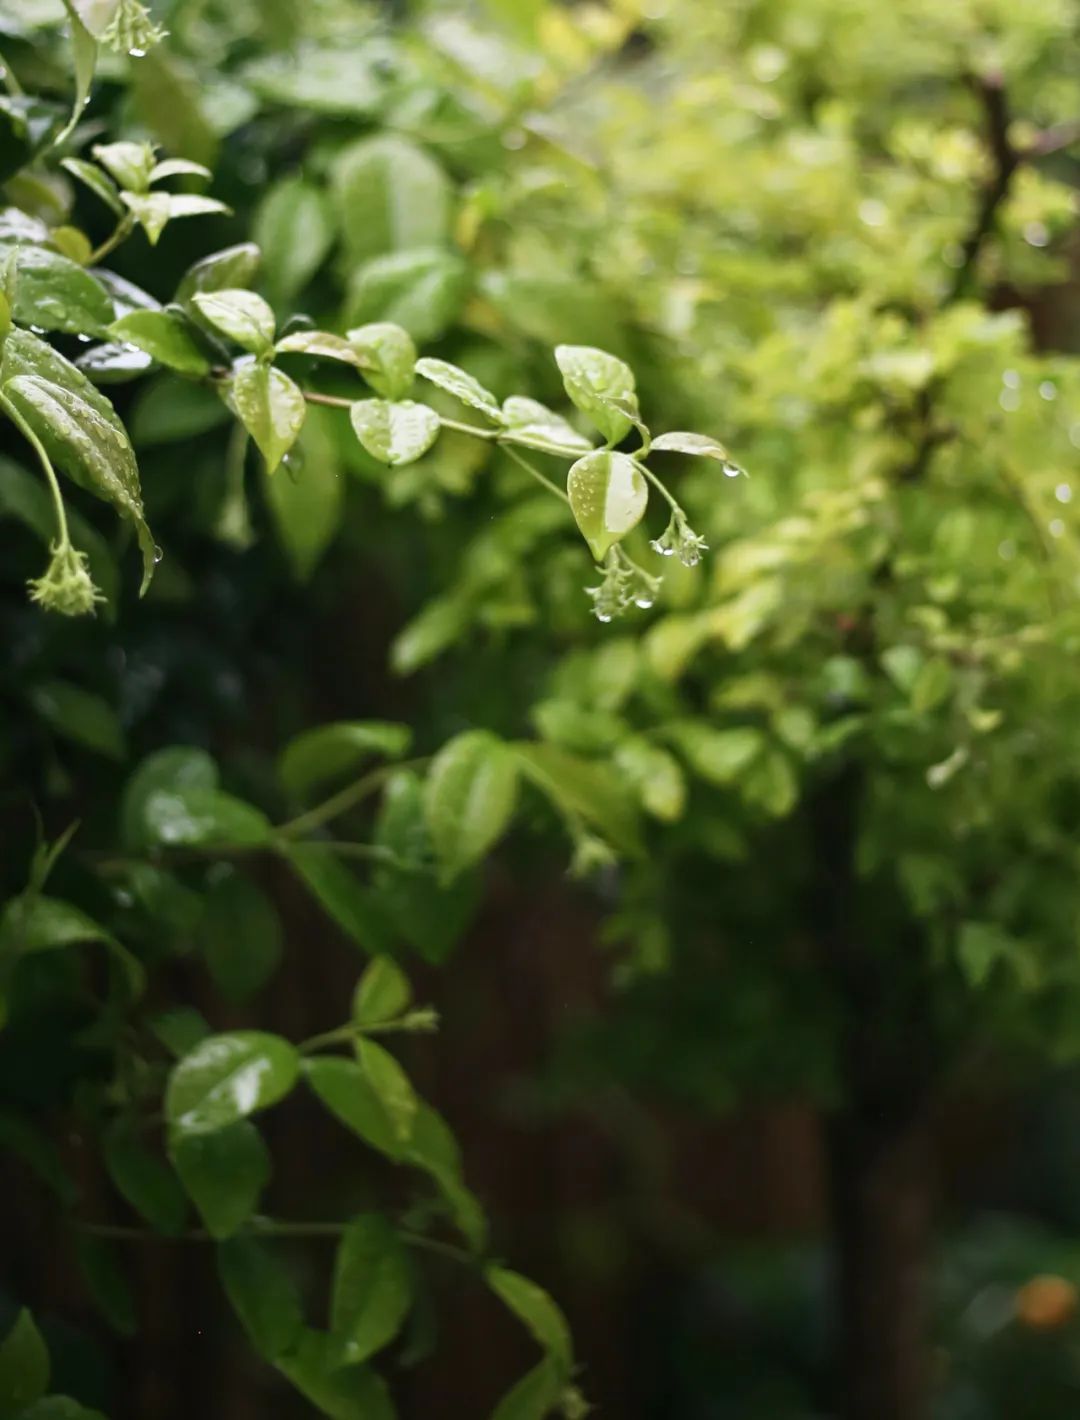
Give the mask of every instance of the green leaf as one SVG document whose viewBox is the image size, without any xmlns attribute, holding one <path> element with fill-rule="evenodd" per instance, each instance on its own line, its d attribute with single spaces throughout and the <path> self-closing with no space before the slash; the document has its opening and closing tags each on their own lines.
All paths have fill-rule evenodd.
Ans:
<svg viewBox="0 0 1080 1420">
<path fill-rule="evenodd" d="M 48 1351 L 29 1311 L 23 1308 L 19 1313 L 13 1326 L 0 1346 L 0 1411 L 6 1414 L 17 1412 L 43 1395 L 48 1387 L 50 1368 Z"/>
<path fill-rule="evenodd" d="M 289 793 L 299 798 L 306 797 L 314 787 L 350 773 L 374 754 L 396 759 L 408 751 L 412 736 L 409 726 L 381 721 L 351 721 L 322 725 L 306 731 L 289 742 L 278 760 L 278 772 L 282 783 Z"/>
<path fill-rule="evenodd" d="M 434 848 L 447 880 L 480 860 L 505 832 L 516 806 L 518 781 L 517 764 L 513 751 L 495 736 L 485 731 L 468 731 L 445 744 L 431 764 L 425 788 L 425 814 Z"/>
<path fill-rule="evenodd" d="M 104 1159 L 112 1181 L 128 1203 L 160 1233 L 174 1237 L 182 1231 L 186 1216 L 186 1200 L 175 1175 L 163 1160 L 148 1149 L 135 1132 L 135 1127 L 130 1123 L 118 1120 L 108 1131 L 104 1140 Z"/>
<path fill-rule="evenodd" d="M 686 786 L 683 773 L 678 763 L 670 753 L 640 736 L 635 736 L 622 742 L 615 751 L 614 764 L 634 788 L 645 811 L 664 822 L 674 822 L 681 818 L 685 808 Z"/>
<path fill-rule="evenodd" d="M 373 894 L 361 884 L 354 874 L 334 852 L 314 843 L 285 843 L 280 849 L 326 911 L 344 932 L 364 950 L 375 955 L 387 952 L 393 946 L 390 927 Z"/>
<path fill-rule="evenodd" d="M 564 1386 L 564 1381 L 553 1361 L 545 1360 L 524 1375 L 501 1400 L 492 1413 L 491 1420 L 547 1420 L 560 1399 Z"/>
<path fill-rule="evenodd" d="M 346 310 L 348 322 L 358 325 L 371 322 L 394 323 L 404 328 L 414 341 L 425 342 L 438 339 L 452 323 L 461 309 L 468 287 L 469 271 L 461 256 L 441 249 L 421 249 L 391 253 L 368 261 L 354 271 L 350 281 Z"/>
<path fill-rule="evenodd" d="M 154 147 L 150 144 L 138 142 L 122 141 L 101 145 L 95 145 L 92 150 L 94 158 L 102 165 L 123 190 L 137 194 L 145 192 L 148 186 L 150 175 L 155 163 Z"/>
<path fill-rule="evenodd" d="M 257 363 L 251 363 L 237 368 L 228 392 L 229 401 L 265 459 L 267 471 L 273 473 L 297 440 L 305 420 L 306 405 L 302 392 L 290 378 L 275 368 Z"/>
<path fill-rule="evenodd" d="M 576 461 L 569 470 L 567 488 L 571 509 L 579 527 L 596 561 L 601 562 L 608 551 L 641 521 L 647 506 L 648 491 L 645 479 L 629 455 L 597 450 Z"/>
<path fill-rule="evenodd" d="M 553 745 L 518 742 L 513 747 L 523 773 L 552 803 L 557 810 L 572 821 L 580 820 L 594 828 L 617 850 L 635 856 L 642 851 L 639 821 L 634 802 L 610 767 L 577 757 Z"/>
<path fill-rule="evenodd" d="M 130 434 L 136 448 L 142 449 L 196 438 L 228 421 L 229 412 L 215 392 L 199 384 L 164 374 L 155 380 L 142 391 L 129 417 Z"/>
<path fill-rule="evenodd" d="M 415 462 L 435 443 L 440 431 L 439 416 L 428 406 L 410 401 L 391 402 L 380 399 L 357 401 L 351 406 L 350 415 L 353 428 L 362 446 L 378 461 L 395 467 Z"/>
<path fill-rule="evenodd" d="M 275 348 L 278 354 L 303 354 L 311 357 L 332 359 L 358 368 L 362 367 L 362 359 L 350 342 L 341 336 L 317 330 L 302 330 L 286 336 L 278 341 Z"/>
<path fill-rule="evenodd" d="M 125 210 L 116 186 L 107 174 L 93 164 L 81 159 L 67 157 L 61 160 L 61 166 L 91 191 L 118 216 L 122 216 Z"/>
<path fill-rule="evenodd" d="M 119 7 L 120 0 L 65 0 L 70 14 L 80 22 L 94 39 L 100 39 L 111 23 Z"/>
<path fill-rule="evenodd" d="M 207 1037 L 175 1066 L 170 1075 L 165 1098 L 165 1115 L 175 1134 L 199 1134 L 222 1128 L 277 1102 L 290 1092 L 299 1074 L 300 1059 L 292 1044 L 277 1036 L 256 1030 Z"/>
<path fill-rule="evenodd" d="M 451 1131 L 440 1115 L 422 1101 L 415 1118 L 406 1156 L 410 1163 L 424 1170 L 433 1178 L 448 1205 L 457 1226 L 470 1245 L 477 1251 L 483 1248 L 487 1231 L 485 1218 L 477 1201 L 463 1181 L 460 1151 Z"/>
<path fill-rule="evenodd" d="M 406 1011 L 412 1000 L 412 990 L 408 979 L 398 965 L 389 957 L 376 957 L 360 978 L 353 997 L 352 1008 L 352 1020 L 358 1026 L 367 1026 L 390 1021 L 400 1016 Z"/>
<path fill-rule="evenodd" d="M 148 795 L 143 808 L 144 842 L 149 846 L 176 847 L 254 847 L 270 842 L 271 825 L 263 813 L 249 804 L 220 790 L 191 787 L 175 789 L 161 788 Z"/>
<path fill-rule="evenodd" d="M 84 16 L 97 18 L 98 13 L 107 4 L 115 11 L 117 0 L 63 0 L 70 17 L 71 38 L 75 86 L 71 117 L 64 131 L 65 135 L 75 128 L 88 102 L 96 68 L 98 55 L 97 32 L 89 27 Z"/>
<path fill-rule="evenodd" d="M 665 735 L 677 747 L 696 774 L 709 783 L 723 787 L 736 781 L 764 747 L 765 739 L 759 730 L 745 726 L 720 731 L 702 722 L 688 720 L 672 723 L 664 728 Z"/>
<path fill-rule="evenodd" d="M 267 353 L 273 348 L 276 323 L 274 313 L 266 301 L 255 293 L 242 289 L 197 290 L 190 298 L 191 304 L 207 324 L 244 349 L 258 355 Z"/>
<path fill-rule="evenodd" d="M 320 1100 L 337 1119 L 370 1146 L 391 1159 L 397 1160 L 402 1157 L 402 1145 L 381 1101 L 368 1077 L 358 1063 L 340 1056 L 324 1056 L 304 1060 L 303 1067 L 305 1078 Z"/>
<path fill-rule="evenodd" d="M 81 1273 L 91 1300 L 111 1327 L 121 1336 L 130 1338 L 136 1331 L 135 1306 L 128 1280 L 118 1261 L 116 1250 L 102 1239 L 90 1236 L 81 1236 L 76 1239 L 76 1253 Z"/>
<path fill-rule="evenodd" d="M 568 421 L 536 400 L 520 396 L 510 396 L 502 405 L 502 421 L 506 428 L 506 437 L 527 445 L 540 443 L 560 445 L 570 451 L 588 450 L 591 446 L 589 440 L 570 425 Z"/>
<path fill-rule="evenodd" d="M 201 259 L 190 267 L 177 288 L 176 300 L 183 303 L 191 300 L 197 292 L 209 293 L 246 288 L 256 279 L 261 263 L 261 253 L 258 245 L 249 242 L 231 246 Z"/>
<path fill-rule="evenodd" d="M 177 1135 L 170 1140 L 170 1155 L 179 1177 L 213 1238 L 222 1239 L 232 1236 L 254 1213 L 271 1173 L 270 1156 L 256 1127 L 246 1120 L 240 1120 L 230 1125 L 207 1133 Z"/>
<path fill-rule="evenodd" d="M 406 1250 L 394 1228 L 380 1214 L 365 1214 L 352 1219 L 336 1252 L 331 1307 L 331 1325 L 336 1336 L 345 1342 L 344 1355 L 348 1363 L 362 1362 L 390 1343 L 398 1333 L 408 1313 L 412 1298 L 412 1273 Z"/>
<path fill-rule="evenodd" d="M 106 1420 L 100 1411 L 89 1409 L 70 1397 L 55 1395 L 41 1398 L 20 1414 L 19 1420 Z"/>
<path fill-rule="evenodd" d="M 406 1074 L 394 1056 L 375 1042 L 362 1036 L 355 1041 L 358 1060 L 367 1080 L 380 1103 L 396 1137 L 403 1145 L 409 1141 L 419 1106 L 419 1100 Z"/>
<path fill-rule="evenodd" d="M 157 751 L 143 760 L 127 782 L 121 798 L 121 838 L 124 848 L 137 853 L 154 843 L 148 809 L 151 800 L 159 793 L 182 794 L 192 790 L 214 790 L 219 778 L 216 764 L 205 751 L 188 746 L 172 746 Z"/>
<path fill-rule="evenodd" d="M 610 443 L 616 443 L 628 433 L 633 424 L 632 418 L 614 406 L 613 401 L 623 402 L 636 416 L 637 406 L 634 375 L 628 366 L 616 357 L 590 346 L 560 345 L 555 349 L 555 356 L 567 394 L 576 407 L 587 415 Z"/>
<path fill-rule="evenodd" d="M 265 195 L 255 215 L 253 234 L 263 253 L 267 281 L 278 303 L 289 302 L 303 289 L 322 264 L 334 243 L 334 228 L 326 199 L 321 190 L 297 174 L 274 183 Z"/>
<path fill-rule="evenodd" d="M 133 345 L 149 354 L 159 363 L 185 374 L 200 376 L 207 374 L 211 367 L 209 359 L 202 352 L 182 316 L 172 311 L 136 311 L 128 314 L 113 323 L 108 332 L 111 338 L 121 343 Z"/>
<path fill-rule="evenodd" d="M 489 1266 L 485 1273 L 486 1282 L 508 1308 L 519 1318 L 554 1363 L 565 1380 L 573 1368 L 572 1342 L 569 1327 L 561 1311 L 546 1291 L 529 1279 L 513 1271 L 497 1266 Z"/>
<path fill-rule="evenodd" d="M 14 251 L 14 296 L 12 314 L 15 322 L 42 330 L 50 330 L 73 334 L 102 335 L 115 317 L 113 303 L 106 289 L 94 276 L 66 256 L 43 247 L 29 246 L 10 247 L 0 244 L 0 266 L 10 253 Z"/>
<path fill-rule="evenodd" d="M 174 1058 L 180 1058 L 187 1054 L 199 1043 L 212 1033 L 204 1017 L 192 1007 L 178 1007 L 162 1012 L 147 1022 L 154 1035 Z"/>
<path fill-rule="evenodd" d="M 149 182 L 153 185 L 167 178 L 175 176 L 193 176 L 208 180 L 213 176 L 211 169 L 203 164 L 183 158 L 171 158 L 156 162 L 149 175 Z"/>
<path fill-rule="evenodd" d="M 339 411 L 310 407 L 296 447 L 297 470 L 290 465 L 279 475 L 265 480 L 265 496 L 275 522 L 277 533 L 294 576 L 302 582 L 309 579 L 340 528 L 345 491 L 339 444 L 331 426 L 340 416 Z"/>
<path fill-rule="evenodd" d="M 391 664 L 398 675 L 410 675 L 435 659 L 449 647 L 456 643 L 469 626 L 472 614 L 472 608 L 468 599 L 460 595 L 447 595 L 434 598 L 398 633 L 391 647 Z"/>
<path fill-rule="evenodd" d="M 52 461 L 82 487 L 109 503 L 134 524 L 144 562 L 143 591 L 148 584 L 155 564 L 156 548 L 144 517 L 137 463 L 126 432 L 110 402 L 73 365 L 30 332 L 13 329 L 4 343 L 0 371 L 2 391 L 42 441 Z"/>
<path fill-rule="evenodd" d="M 353 263 L 390 252 L 442 245 L 448 234 L 451 188 L 445 173 L 429 155 L 408 141 L 392 134 L 362 139 L 341 151 L 332 170 L 332 189 L 344 245 Z"/>
<path fill-rule="evenodd" d="M 479 381 L 465 371 L 446 361 L 426 357 L 416 361 L 415 372 L 468 406 L 481 412 L 495 423 L 500 423 L 502 416 L 497 400 Z"/>
<path fill-rule="evenodd" d="M 106 700 L 76 685 L 63 681 L 54 680 L 34 685 L 27 694 L 37 713 L 58 735 L 108 758 L 122 760 L 126 753 L 124 733 L 115 712 Z"/>
<path fill-rule="evenodd" d="M 707 436 L 690 432 L 678 431 L 661 434 L 653 439 L 651 446 L 654 451 L 673 451 L 695 456 L 711 458 L 725 465 L 731 465 L 730 456 L 726 448 L 717 441 Z"/>
<path fill-rule="evenodd" d="M 363 1365 L 342 1364 L 342 1345 L 338 1338 L 305 1328 L 295 1348 L 277 1359 L 276 1366 L 314 1406 L 331 1420 L 394 1420 L 394 1409 L 385 1384 L 375 1371 Z"/>
<path fill-rule="evenodd" d="M 282 958 L 283 934 L 279 917 L 271 901 L 255 884 L 239 873 L 226 872 L 214 881 L 205 896 L 205 907 L 200 929 L 203 952 L 210 973 L 219 991 L 229 1001 L 243 1001 L 259 991 L 274 974 Z"/>
<path fill-rule="evenodd" d="M 275 1363 L 298 1344 L 303 1328 L 300 1300 L 293 1280 L 282 1264 L 262 1241 L 250 1236 L 237 1236 L 219 1243 L 217 1250 L 219 1272 L 227 1296 L 253 1346 L 267 1360 Z"/>
<path fill-rule="evenodd" d="M 401 327 L 389 322 L 374 322 L 348 331 L 347 338 L 359 356 L 360 367 L 367 382 L 377 393 L 390 400 L 399 400 L 412 386 L 417 355 L 415 345 L 410 335 Z"/>
</svg>

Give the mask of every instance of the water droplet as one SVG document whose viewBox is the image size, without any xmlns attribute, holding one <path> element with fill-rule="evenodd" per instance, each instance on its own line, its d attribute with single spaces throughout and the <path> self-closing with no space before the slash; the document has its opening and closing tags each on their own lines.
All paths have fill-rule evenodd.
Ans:
<svg viewBox="0 0 1080 1420">
<path fill-rule="evenodd" d="M 733 478 L 739 476 L 744 472 L 739 466 L 729 461 L 724 461 L 721 466 L 722 472 L 726 477 Z"/>
<path fill-rule="evenodd" d="M 1063 504 L 1067 504 L 1071 501 L 1073 496 L 1071 486 L 1066 483 L 1060 483 L 1055 490 L 1055 496 L 1058 501 Z"/>
<path fill-rule="evenodd" d="M 153 561 L 155 565 L 160 564 L 163 559 L 164 554 L 162 548 L 155 544 L 153 551 Z"/>
<path fill-rule="evenodd" d="M 1065 525 L 1062 519 L 1056 518 L 1051 521 L 1048 526 L 1051 537 L 1060 538 L 1065 533 Z"/>
<path fill-rule="evenodd" d="M 1058 391 L 1056 386 L 1050 379 L 1039 383 L 1038 392 L 1041 398 L 1047 401 L 1051 401 L 1057 398 Z"/>
<path fill-rule="evenodd" d="M 607 623 L 611 622 L 612 618 L 611 614 L 608 613 L 596 612 L 596 619 L 602 623 Z"/>
<path fill-rule="evenodd" d="M 1029 244 L 1035 247 L 1045 247 L 1049 241 L 1049 231 L 1043 222 L 1033 221 L 1026 224 L 1023 229 L 1024 240 Z"/>
<path fill-rule="evenodd" d="M 649 609 L 653 607 L 654 603 L 654 598 L 647 594 L 642 594 L 635 597 L 635 605 L 641 609 Z"/>
<path fill-rule="evenodd" d="M 93 340 L 92 336 L 82 333 L 76 335 L 77 341 L 82 344 L 91 344 Z"/>
<path fill-rule="evenodd" d="M 1002 409 L 1008 412 L 1013 412 L 1019 408 L 1021 401 L 1021 396 L 1014 388 L 1007 388 L 1001 392 L 999 399 L 999 403 Z"/>
<path fill-rule="evenodd" d="M 858 211 L 859 218 L 865 225 L 876 227 L 882 226 L 885 222 L 887 217 L 887 209 L 883 203 L 875 199 L 865 199 L 859 204 Z"/>
<path fill-rule="evenodd" d="M 1014 369 L 1008 369 L 1002 372 L 1002 383 L 1010 389 L 1018 389 L 1021 383 L 1021 377 L 1018 371 Z"/>
<path fill-rule="evenodd" d="M 145 57 L 147 51 L 143 48 L 133 47 L 128 50 L 129 56 L 137 59 Z"/>
</svg>

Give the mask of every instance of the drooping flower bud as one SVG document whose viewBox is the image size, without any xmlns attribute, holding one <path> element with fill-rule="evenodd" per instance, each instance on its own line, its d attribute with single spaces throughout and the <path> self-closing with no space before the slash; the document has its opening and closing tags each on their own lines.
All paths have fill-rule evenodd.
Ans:
<svg viewBox="0 0 1080 1420">
<path fill-rule="evenodd" d="M 110 23 L 101 35 L 101 42 L 116 52 L 129 54 L 134 57 L 143 57 L 148 51 L 166 37 L 167 31 L 154 23 L 146 7 L 138 0 L 121 0 Z"/>
<path fill-rule="evenodd" d="M 93 614 L 96 604 L 105 599 L 94 584 L 88 569 L 86 554 L 65 543 L 51 545 L 51 560 L 43 576 L 29 581 L 30 598 L 45 609 L 69 616 Z"/>
<path fill-rule="evenodd" d="M 681 508 L 673 511 L 667 528 L 661 537 L 652 541 L 650 545 L 653 550 L 663 556 L 676 555 L 685 566 L 693 567 L 699 564 L 702 555 L 707 549 L 706 541 L 691 529 Z"/>
</svg>

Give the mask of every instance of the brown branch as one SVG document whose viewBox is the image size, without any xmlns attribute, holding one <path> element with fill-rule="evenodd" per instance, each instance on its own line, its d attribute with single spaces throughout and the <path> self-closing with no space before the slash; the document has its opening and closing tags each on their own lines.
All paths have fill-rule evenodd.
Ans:
<svg viewBox="0 0 1080 1420">
<path fill-rule="evenodd" d="M 949 305 L 960 298 L 967 286 L 984 244 L 992 229 L 999 209 L 1007 196 L 1016 170 L 1028 154 L 1015 148 L 1009 138 L 1010 112 L 1002 74 L 994 72 L 975 81 L 976 90 L 983 104 L 988 144 L 995 169 L 984 191 L 974 225 L 963 245 L 962 256 L 945 303 Z"/>
</svg>

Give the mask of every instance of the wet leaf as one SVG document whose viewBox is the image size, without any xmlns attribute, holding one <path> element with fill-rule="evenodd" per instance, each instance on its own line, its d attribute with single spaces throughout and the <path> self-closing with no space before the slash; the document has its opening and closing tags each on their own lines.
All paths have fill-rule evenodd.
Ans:
<svg viewBox="0 0 1080 1420">
<path fill-rule="evenodd" d="M 290 1092 L 299 1074 L 300 1058 L 293 1046 L 279 1036 L 257 1031 L 244 1031 L 206 1037 L 171 1070 L 165 1098 L 165 1116 L 175 1135 L 196 1135 L 223 1128 L 277 1102 Z"/>
<path fill-rule="evenodd" d="M 452 878 L 482 858 L 506 830 L 516 805 L 518 781 L 517 764 L 513 752 L 497 737 L 485 731 L 469 731 L 448 742 L 433 759 L 425 786 L 425 815 L 432 842 L 446 879 Z"/>
<path fill-rule="evenodd" d="M 237 369 L 228 392 L 229 400 L 263 456 L 269 473 L 273 473 L 296 442 L 304 423 L 307 407 L 301 390 L 290 378 L 276 368 L 252 362 Z"/>
<path fill-rule="evenodd" d="M 596 561 L 601 562 L 608 551 L 641 521 L 647 506 L 648 492 L 646 481 L 628 455 L 605 451 L 597 451 L 580 458 L 569 470 L 567 486 L 571 509 Z"/>
<path fill-rule="evenodd" d="M 354 430 L 361 444 L 376 459 L 393 467 L 415 462 L 434 444 L 440 432 L 440 422 L 437 414 L 427 406 L 410 401 L 391 402 L 379 399 L 357 401 L 351 406 L 350 416 Z"/>
</svg>

